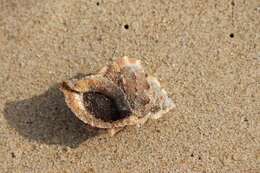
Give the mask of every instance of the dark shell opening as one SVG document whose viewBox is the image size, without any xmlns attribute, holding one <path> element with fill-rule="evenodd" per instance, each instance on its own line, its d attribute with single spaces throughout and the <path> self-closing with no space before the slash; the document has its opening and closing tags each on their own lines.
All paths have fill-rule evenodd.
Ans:
<svg viewBox="0 0 260 173">
<path fill-rule="evenodd" d="M 95 117 L 102 120 L 106 122 L 112 122 L 118 120 L 123 119 L 129 116 L 131 112 L 129 111 L 123 110 L 119 110 L 114 100 L 103 94 L 98 92 L 87 92 L 83 94 L 84 105 L 87 110 L 88 111 L 92 113 Z"/>
</svg>

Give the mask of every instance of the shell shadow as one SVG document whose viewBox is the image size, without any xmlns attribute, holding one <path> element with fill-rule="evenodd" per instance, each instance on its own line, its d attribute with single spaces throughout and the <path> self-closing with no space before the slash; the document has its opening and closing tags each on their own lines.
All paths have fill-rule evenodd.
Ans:
<svg viewBox="0 0 260 173">
<path fill-rule="evenodd" d="M 62 92 L 58 88 L 58 84 L 57 86 L 52 87 L 42 94 L 38 96 L 32 98 L 19 101 L 11 102 L 6 103 L 4 111 L 4 115 L 8 123 L 22 135 L 30 140 L 35 140 L 42 143 L 51 144 L 56 144 L 66 146 L 73 148 L 77 147 L 81 143 L 92 137 L 93 137 L 99 134 L 99 131 L 85 124 L 75 116 L 73 114 L 69 109 L 66 104 Z"/>
</svg>

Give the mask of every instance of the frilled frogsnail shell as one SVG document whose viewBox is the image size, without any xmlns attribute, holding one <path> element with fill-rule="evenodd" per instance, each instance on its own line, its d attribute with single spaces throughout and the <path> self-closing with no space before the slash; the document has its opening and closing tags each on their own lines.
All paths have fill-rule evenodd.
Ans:
<svg viewBox="0 0 260 173">
<path fill-rule="evenodd" d="M 67 105 L 77 117 L 85 123 L 97 128 L 106 129 L 112 136 L 126 126 L 136 125 L 138 126 L 145 123 L 149 119 L 157 119 L 170 110 L 175 107 L 175 105 L 170 97 L 169 98 L 165 90 L 161 88 L 160 84 L 157 79 L 146 74 L 140 60 L 133 59 L 133 58 L 124 57 L 118 59 L 110 65 L 104 67 L 95 75 L 89 75 L 82 78 L 69 80 L 62 83 L 60 89 L 64 94 Z"/>
</svg>

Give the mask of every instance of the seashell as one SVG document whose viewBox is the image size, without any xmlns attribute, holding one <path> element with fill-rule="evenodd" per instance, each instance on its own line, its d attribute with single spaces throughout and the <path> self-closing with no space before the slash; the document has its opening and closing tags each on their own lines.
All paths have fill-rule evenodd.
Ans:
<svg viewBox="0 0 260 173">
<path fill-rule="evenodd" d="M 112 135 L 119 131 L 125 127 L 134 125 L 139 126 L 145 123 L 149 119 L 157 119 L 170 110 L 175 107 L 175 105 L 170 97 L 169 98 L 165 90 L 161 88 L 159 81 L 155 78 L 147 74 L 141 64 L 141 61 L 133 58 L 124 57 L 118 59 L 110 65 L 104 67 L 95 75 L 89 75 L 79 79 L 74 79 L 65 81 L 61 84 L 60 89 L 64 94 L 67 105 L 77 117 L 85 123 L 97 128 L 106 129 Z"/>
</svg>

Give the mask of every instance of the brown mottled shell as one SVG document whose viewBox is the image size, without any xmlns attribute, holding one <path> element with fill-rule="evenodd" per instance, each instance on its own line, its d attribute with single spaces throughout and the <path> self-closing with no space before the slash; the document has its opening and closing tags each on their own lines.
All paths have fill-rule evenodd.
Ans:
<svg viewBox="0 0 260 173">
<path fill-rule="evenodd" d="M 173 102 L 167 95 L 166 91 L 161 88 L 160 84 L 156 78 L 147 75 L 140 62 L 142 61 L 131 58 L 124 57 L 118 59 L 113 63 L 103 68 L 95 75 L 90 75 L 80 79 L 74 79 L 63 82 L 60 88 L 63 92 L 65 96 L 65 100 L 68 106 L 77 117 L 84 122 L 94 127 L 105 129 L 109 129 L 112 135 L 119 130 L 126 126 L 143 124 L 150 118 L 155 119 L 159 118 L 175 106 Z M 99 93 L 110 99 L 112 99 L 116 107 L 118 113 L 123 114 L 122 118 L 116 118 L 115 120 L 107 121 L 96 117 L 93 112 L 87 109 L 84 103 L 84 94 L 89 93 L 90 92 Z"/>
</svg>

